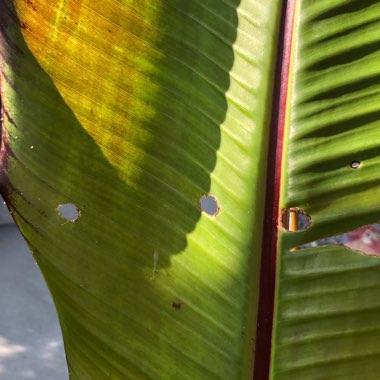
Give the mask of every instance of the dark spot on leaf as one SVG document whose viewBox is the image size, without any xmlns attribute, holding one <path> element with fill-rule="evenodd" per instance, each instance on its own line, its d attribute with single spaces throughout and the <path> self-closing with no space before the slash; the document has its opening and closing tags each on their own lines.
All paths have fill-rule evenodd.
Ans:
<svg viewBox="0 0 380 380">
<path fill-rule="evenodd" d="M 180 301 L 173 301 L 172 304 L 171 304 L 174 309 L 179 310 L 180 310 L 182 306 L 182 302 Z"/>
<path fill-rule="evenodd" d="M 26 0 L 26 2 L 34 11 L 38 11 L 37 10 L 35 6 L 31 0 Z"/>
</svg>

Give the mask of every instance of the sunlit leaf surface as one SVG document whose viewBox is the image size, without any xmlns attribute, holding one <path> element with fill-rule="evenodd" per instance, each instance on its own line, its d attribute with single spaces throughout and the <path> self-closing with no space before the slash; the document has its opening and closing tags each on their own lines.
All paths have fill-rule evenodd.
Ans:
<svg viewBox="0 0 380 380">
<path fill-rule="evenodd" d="M 224 0 L 220 1 L 76 0 L 0 0 L 1 50 L 1 80 L 3 124 L 2 159 L 2 191 L 45 277 L 56 304 L 63 333 L 71 379 L 162 379 L 198 380 L 251 378 L 253 366 L 268 139 L 281 1 Z M 209 194 L 216 198 L 219 209 L 214 217 L 202 210 L 201 197 Z"/>
</svg>

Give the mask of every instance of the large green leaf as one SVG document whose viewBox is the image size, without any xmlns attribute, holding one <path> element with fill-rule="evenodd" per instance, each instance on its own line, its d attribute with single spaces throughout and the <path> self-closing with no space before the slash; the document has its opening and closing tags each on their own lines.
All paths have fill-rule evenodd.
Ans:
<svg viewBox="0 0 380 380">
<path fill-rule="evenodd" d="M 281 233 L 276 308 L 272 377 L 277 380 L 339 379 L 343 380 L 378 379 L 380 367 L 380 328 L 379 315 L 380 267 L 378 259 L 340 246 L 309 248 L 292 252 L 288 250 L 307 243 L 353 230 L 380 220 L 380 81 L 380 33 L 380 2 L 371 0 L 353 1 L 323 1 L 303 0 L 298 3 L 294 25 L 293 58 L 290 73 L 287 128 L 285 135 L 284 174 L 282 181 L 282 207 L 300 207 L 311 216 L 311 228 L 295 233 Z M 360 169 L 350 168 L 353 161 L 361 161 Z"/>
<path fill-rule="evenodd" d="M 241 0 L 154 0 L 102 0 L 99 4 L 85 0 L 0 0 L 1 85 L 3 125 L 1 190 L 44 275 L 54 298 L 62 327 L 71 379 L 252 379 L 256 349 L 256 380 L 266 380 L 271 349 L 270 378 L 277 380 L 377 379 L 380 365 L 378 302 L 380 279 L 378 259 L 340 246 L 301 248 L 305 244 L 374 223 L 380 219 L 379 128 L 380 104 L 379 91 L 380 3 L 375 0 L 263 1 Z M 276 177 L 281 173 L 280 208 L 298 207 L 311 216 L 311 228 L 292 233 L 280 229 L 278 245 L 267 240 L 276 238 L 278 226 Z M 206 194 L 214 194 L 222 210 L 213 218 L 199 209 L 199 199 Z M 56 206 L 67 203 L 76 204 L 81 214 L 73 224 L 62 219 Z M 263 264 L 258 344 L 256 340 L 261 250 Z M 267 166 L 268 151 L 281 158 Z M 271 291 L 273 269 L 277 269 L 275 294 Z M 285 22 L 280 26 L 281 6 L 287 7 Z M 272 348 L 270 326 L 272 301 L 274 306 Z M 354 160 L 362 162 L 359 169 L 349 167 Z M 275 62 L 279 67 L 274 95 Z"/>
<path fill-rule="evenodd" d="M 3 175 L 2 192 L 45 277 L 54 299 L 61 323 L 71 379 L 239 379 L 252 377 L 256 320 L 268 133 L 281 1 L 254 2 L 249 0 L 201 1 L 103 0 L 97 3 L 84 0 L 38 1 L 1 0 L 2 99 L 4 122 L 2 155 Z M 199 198 L 209 192 L 217 198 L 221 211 L 215 218 L 199 210 Z M 74 203 L 82 213 L 75 223 L 66 222 L 57 211 L 57 205 Z"/>
</svg>

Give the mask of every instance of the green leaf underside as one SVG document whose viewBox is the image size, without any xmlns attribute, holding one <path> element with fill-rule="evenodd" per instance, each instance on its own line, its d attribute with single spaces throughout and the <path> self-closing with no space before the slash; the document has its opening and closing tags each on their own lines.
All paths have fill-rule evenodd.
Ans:
<svg viewBox="0 0 380 380">
<path fill-rule="evenodd" d="M 71 379 L 123 379 L 144 380 L 249 379 L 252 375 L 256 321 L 267 147 L 280 1 L 162 1 L 102 0 L 101 4 L 83 0 L 40 1 L 0 0 L 3 125 L 3 170 L 7 180 L 2 183 L 2 191 L 22 232 L 27 240 L 52 293 L 60 319 Z M 201 213 L 198 206 L 199 198 L 206 193 L 214 194 L 222 211 L 214 218 Z M 66 222 L 57 211 L 57 205 L 74 203 L 82 213 L 75 223 Z"/>
<path fill-rule="evenodd" d="M 282 231 L 280 238 L 280 249 L 273 344 L 272 378 L 276 380 L 337 380 L 378 379 L 380 367 L 380 326 L 379 315 L 380 265 L 377 257 L 370 257 L 343 247 L 320 247 L 290 252 L 291 248 L 326 237 L 343 233 L 380 220 L 380 121 L 380 52 L 380 3 L 376 1 L 321 1 L 305 0 L 298 3 L 294 32 L 293 59 L 291 71 L 287 129 L 285 136 L 284 168 L 285 174 L 282 180 L 282 207 L 299 207 L 311 216 L 311 229 L 291 234 Z M 362 162 L 358 170 L 350 169 L 350 163 L 356 160 Z"/>
</svg>

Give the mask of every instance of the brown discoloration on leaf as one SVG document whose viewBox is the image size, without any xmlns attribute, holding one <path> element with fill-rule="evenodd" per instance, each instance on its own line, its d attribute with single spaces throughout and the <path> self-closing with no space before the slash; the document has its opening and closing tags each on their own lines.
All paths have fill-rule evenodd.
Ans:
<svg viewBox="0 0 380 380">
<path fill-rule="evenodd" d="M 12 8 L 8 0 L 4 0 L 0 2 L 0 55 L 6 62 L 10 53 L 19 55 L 23 55 L 23 53 L 12 36 L 10 30 L 10 26 L 13 24 L 20 25 L 20 21 Z"/>
<path fill-rule="evenodd" d="M 9 123 L 11 123 L 13 125 L 17 128 L 17 125 L 13 118 L 11 116 L 8 110 L 2 105 L 2 116 L 5 116 Z M 4 118 L 3 120 L 5 120 Z"/>
<path fill-rule="evenodd" d="M 1 131 L 0 154 L 0 190 L 4 198 L 9 188 L 9 181 L 8 177 L 6 173 L 8 169 L 9 158 L 14 156 L 13 152 L 9 143 L 6 130 L 6 123 L 9 122 L 16 126 L 15 122 L 13 120 L 9 115 L 7 111 L 4 106 L 3 100 L 3 96 L 0 96 L 1 104 L 1 120 L 2 126 Z M 3 77 L 0 77 L 0 94 L 2 94 L 2 83 Z"/>
<path fill-rule="evenodd" d="M 1 80 L 4 80 L 11 88 L 15 89 L 14 83 L 11 80 L 0 66 L 0 74 Z M 0 56 L 3 58 L 1 53 Z M 0 84 L 0 88 L 1 90 L 1 86 Z"/>
<path fill-rule="evenodd" d="M 174 309 L 179 310 L 181 309 L 183 304 L 182 302 L 177 300 L 178 301 L 173 301 L 172 304 L 171 304 Z"/>
<path fill-rule="evenodd" d="M 9 178 L 7 174 L 8 169 L 9 165 L 9 161 L 10 157 L 15 157 L 12 151 L 9 143 L 6 136 L 5 130 L 3 127 L 2 132 L 1 142 L 0 157 L 0 191 L 4 199 L 9 192 L 9 184 L 10 186 Z"/>
<path fill-rule="evenodd" d="M 35 11 L 37 11 L 37 9 L 34 3 L 30 0 L 25 0 L 26 3 Z"/>
<path fill-rule="evenodd" d="M 49 3 L 37 12 L 31 11 L 31 1 L 16 0 L 17 14 L 23 24 L 23 35 L 28 46 L 40 65 L 52 78 L 61 94 L 84 128 L 96 141 L 111 164 L 120 171 L 123 177 L 134 178 L 137 174 L 142 155 L 134 151 L 134 147 L 142 144 L 142 139 L 148 144 L 150 137 L 143 125 L 155 115 L 152 99 L 160 86 L 150 81 L 150 73 L 158 63 L 162 54 L 154 45 L 160 34 L 155 23 L 149 21 L 160 11 L 160 3 L 154 4 L 147 0 L 140 1 L 137 6 L 132 0 L 121 4 L 105 0 L 103 6 L 99 9 L 92 3 L 86 1 L 66 0 L 63 6 Z M 126 155 L 133 160 L 134 165 L 125 166 Z M 91 111 L 95 106 L 98 111 L 95 118 Z M 147 92 L 141 90 L 148 87 L 151 91 Z M 127 141 L 119 136 L 129 136 Z M 106 77 L 103 70 L 107 70 Z"/>
</svg>

